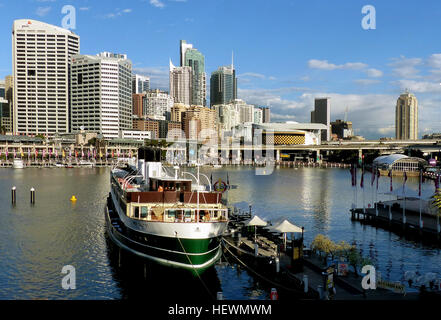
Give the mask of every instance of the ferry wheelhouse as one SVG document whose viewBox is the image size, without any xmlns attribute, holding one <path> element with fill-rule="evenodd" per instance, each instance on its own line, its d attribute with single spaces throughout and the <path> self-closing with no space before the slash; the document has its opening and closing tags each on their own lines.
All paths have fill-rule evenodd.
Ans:
<svg viewBox="0 0 441 320">
<path fill-rule="evenodd" d="M 120 247 L 137 255 L 152 261 L 169 266 L 187 269 L 199 273 L 213 265 L 221 257 L 221 237 L 227 226 L 228 220 L 228 210 L 222 198 L 222 193 L 212 191 L 201 183 L 202 177 L 209 183 L 208 177 L 199 174 L 199 166 L 197 176 L 187 172 L 179 172 L 179 167 L 169 168 L 163 167 L 160 158 L 160 149 L 146 148 L 139 148 L 138 153 L 138 168 L 128 165 L 124 168 L 116 168 L 111 171 L 111 189 L 106 208 L 106 218 L 107 232 L 111 240 Z M 175 171 L 170 173 L 170 169 Z"/>
</svg>

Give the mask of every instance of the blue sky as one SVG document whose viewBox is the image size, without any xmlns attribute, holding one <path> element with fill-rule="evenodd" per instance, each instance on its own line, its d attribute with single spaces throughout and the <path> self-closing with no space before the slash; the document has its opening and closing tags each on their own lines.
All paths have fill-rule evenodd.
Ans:
<svg viewBox="0 0 441 320">
<path fill-rule="evenodd" d="M 248 0 L 128 0 L 124 1 L 80 0 L 0 0 L 0 35 L 3 45 L 0 55 L 0 79 L 11 73 L 11 31 L 13 20 L 25 18 L 35 19 L 60 26 L 63 16 L 60 9 L 68 3 L 76 8 L 76 32 L 81 38 L 81 54 L 95 54 L 101 51 L 127 53 L 136 72 L 151 76 L 153 86 L 168 90 L 168 58 L 172 59 L 175 65 L 179 65 L 179 39 L 186 39 L 205 55 L 207 76 L 219 66 L 230 64 L 233 49 L 239 82 L 239 97 L 250 103 L 271 105 L 274 121 L 288 121 L 309 122 L 314 97 L 331 96 L 331 120 L 344 117 L 344 111 L 348 108 L 348 120 L 352 121 L 357 134 L 370 138 L 394 136 L 394 118 L 396 98 L 408 87 L 419 99 L 419 133 L 441 132 L 441 1 L 406 1 L 310 0 L 306 1 Z M 365 30 L 361 27 L 362 7 L 369 4 L 376 8 L 376 30 Z"/>
</svg>

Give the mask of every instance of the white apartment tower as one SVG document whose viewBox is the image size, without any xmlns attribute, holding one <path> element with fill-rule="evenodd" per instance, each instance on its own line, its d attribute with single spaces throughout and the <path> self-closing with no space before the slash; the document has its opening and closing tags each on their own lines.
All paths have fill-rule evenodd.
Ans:
<svg viewBox="0 0 441 320">
<path fill-rule="evenodd" d="M 182 103 L 186 105 L 190 105 L 192 100 L 192 68 L 188 66 L 179 67 L 175 67 L 170 60 L 170 94 L 174 101 L 174 103 Z"/>
<path fill-rule="evenodd" d="M 161 120 L 169 120 L 170 118 L 171 109 L 174 104 L 173 98 L 166 92 L 157 89 L 153 90 L 148 90 L 145 94 L 143 109 L 143 114 L 150 118 Z"/>
<path fill-rule="evenodd" d="M 136 74 L 133 74 L 132 77 L 132 93 L 135 94 L 140 94 L 149 90 L 150 90 L 150 79 L 149 77 Z"/>
<path fill-rule="evenodd" d="M 80 52 L 80 37 L 69 30 L 34 20 L 22 19 L 14 21 L 12 33 L 13 69 L 14 88 L 13 107 L 13 130 L 14 134 L 31 135 L 42 134 L 48 136 L 69 131 L 69 71 L 70 57 Z"/>
<path fill-rule="evenodd" d="M 87 131 L 102 133 L 105 139 L 118 138 L 119 131 L 132 129 L 132 65 L 130 60 L 126 59 L 124 55 L 118 55 L 100 54 L 96 56 L 88 55 L 76 55 L 72 57 L 71 74 L 71 120 L 72 132 L 77 132 L 82 128 Z"/>
</svg>

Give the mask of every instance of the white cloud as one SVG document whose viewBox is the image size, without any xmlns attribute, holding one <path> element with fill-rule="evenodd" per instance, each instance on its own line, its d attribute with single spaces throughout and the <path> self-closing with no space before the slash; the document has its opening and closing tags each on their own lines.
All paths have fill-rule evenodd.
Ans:
<svg viewBox="0 0 441 320">
<path fill-rule="evenodd" d="M 393 62 L 389 64 L 393 69 L 394 74 L 402 78 L 415 78 L 419 77 L 419 71 L 416 67 L 421 65 L 423 61 L 421 58 L 407 58 L 403 56 L 398 57 L 400 58 L 392 58 Z"/>
<path fill-rule="evenodd" d="M 380 80 L 368 79 L 357 79 L 353 81 L 356 82 L 354 83 L 361 85 L 369 85 L 376 84 L 381 82 Z"/>
<path fill-rule="evenodd" d="M 257 73 L 249 72 L 247 73 L 240 74 L 236 77 L 240 78 L 245 77 L 249 77 L 263 79 L 267 78 L 265 76 L 265 75 Z"/>
<path fill-rule="evenodd" d="M 44 17 L 45 16 L 50 12 L 51 8 L 50 6 L 46 7 L 38 7 L 36 11 L 36 14 L 41 17 Z"/>
<path fill-rule="evenodd" d="M 114 13 L 109 13 L 104 15 L 103 17 L 106 18 L 115 18 L 124 14 L 131 13 L 132 11 L 132 9 L 128 8 L 127 9 L 119 10 L 121 9 L 116 9 Z"/>
<path fill-rule="evenodd" d="M 440 93 L 441 91 L 441 85 L 439 82 L 437 83 L 425 81 L 421 81 L 409 80 L 402 79 L 395 82 L 400 88 L 402 90 L 409 89 L 410 92 L 417 93 Z"/>
<path fill-rule="evenodd" d="M 312 59 L 308 61 L 308 66 L 311 68 L 316 69 L 327 70 L 346 69 L 350 69 L 354 70 L 366 68 L 367 66 L 366 64 L 359 62 L 349 62 L 344 64 L 338 65 L 330 63 L 326 60 L 320 60 Z"/>
<path fill-rule="evenodd" d="M 150 0 L 150 4 L 154 6 L 155 7 L 159 8 L 163 8 L 165 6 L 164 3 L 163 3 L 159 0 Z"/>
<path fill-rule="evenodd" d="M 383 76 L 383 72 L 377 69 L 371 68 L 367 70 L 366 69 L 366 74 L 370 77 L 381 77 Z"/>
<path fill-rule="evenodd" d="M 133 68 L 133 72 L 137 74 L 149 76 L 150 78 L 150 87 L 153 89 L 157 88 L 159 89 L 168 91 L 169 89 L 169 69 L 166 67 L 161 67 L 141 67 Z"/>
</svg>

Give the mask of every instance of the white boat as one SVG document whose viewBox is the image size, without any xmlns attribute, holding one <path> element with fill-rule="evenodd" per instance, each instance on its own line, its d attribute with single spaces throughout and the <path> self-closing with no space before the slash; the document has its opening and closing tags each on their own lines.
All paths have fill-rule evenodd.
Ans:
<svg viewBox="0 0 441 320">
<path fill-rule="evenodd" d="M 89 161 L 85 160 L 80 160 L 79 162 L 79 166 L 82 167 L 93 167 L 93 163 Z"/>
<path fill-rule="evenodd" d="M 118 168 L 111 171 L 111 188 L 105 212 L 107 233 L 110 239 L 119 247 L 145 259 L 164 265 L 190 270 L 195 275 L 207 269 L 220 259 L 222 253 L 221 248 L 221 237 L 228 224 L 228 209 L 222 202 L 222 193 L 213 191 L 202 191 L 204 186 L 200 184 L 199 165 L 197 176 L 187 172 L 179 173 L 179 167 L 173 167 L 175 175 L 169 174 L 160 161 L 160 150 L 156 149 L 143 147 L 138 150 L 138 168 L 128 165 L 124 168 Z M 192 185 L 192 179 L 186 176 L 193 177 L 196 183 Z"/>
<path fill-rule="evenodd" d="M 15 169 L 23 169 L 24 167 L 24 163 L 22 159 L 15 159 L 14 158 L 12 167 Z"/>
<path fill-rule="evenodd" d="M 64 169 L 65 165 L 60 162 L 58 162 L 54 165 L 57 167 L 63 167 Z"/>
</svg>

